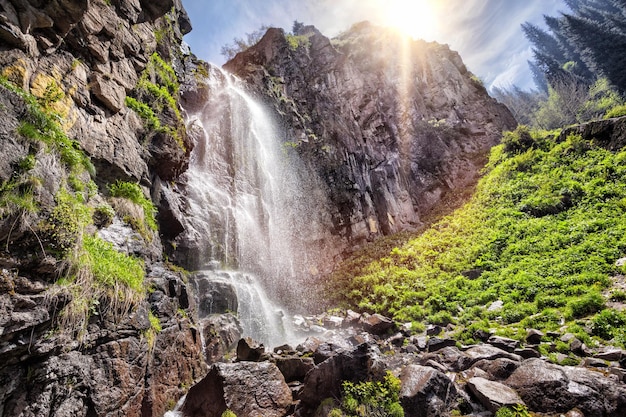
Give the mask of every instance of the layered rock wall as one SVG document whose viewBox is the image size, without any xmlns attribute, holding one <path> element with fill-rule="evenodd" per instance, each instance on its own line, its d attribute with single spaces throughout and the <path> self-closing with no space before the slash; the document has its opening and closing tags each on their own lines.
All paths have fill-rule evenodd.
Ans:
<svg viewBox="0 0 626 417">
<path fill-rule="evenodd" d="M 142 209 L 130 200 L 111 196 L 110 186 L 119 181 L 137 185 L 144 198 L 154 196 L 165 234 L 176 235 L 178 226 L 170 213 L 177 201 L 168 183 L 186 169 L 191 145 L 177 116 L 177 104 L 155 114 L 161 129 L 156 129 L 127 106 L 127 96 L 146 100 L 137 89 L 143 76 L 145 86 L 162 86 L 165 71 L 176 87 L 178 75 L 166 71 L 171 66 L 182 75 L 185 60 L 192 59 L 180 52 L 181 37 L 192 28 L 179 0 L 54 0 L 0 0 L 0 112 L 0 240 L 0 416 L 159 416 L 173 407 L 188 386 L 204 374 L 200 337 L 194 321 L 195 304 L 181 273 L 165 264 L 160 234 L 145 226 Z M 84 263 L 104 261 L 72 257 L 85 238 L 103 244 L 96 257 L 110 249 L 146 272 L 135 300 L 123 295 L 126 285 L 108 283 L 95 284 L 82 276 Z M 70 305 L 75 309 L 85 308 L 83 315 L 66 309 Z M 175 100 L 179 99 L 175 87 L 167 92 Z"/>
<path fill-rule="evenodd" d="M 447 202 L 464 199 L 476 181 L 490 147 L 498 142 L 502 130 L 513 128 L 516 124 L 509 111 L 489 96 L 479 80 L 467 70 L 458 54 L 444 45 L 415 41 L 365 22 L 357 25 L 334 39 L 329 39 L 310 26 L 294 34 L 285 34 L 281 29 L 270 29 L 257 45 L 237 55 L 224 67 L 249 82 L 250 86 L 279 113 L 285 128 L 285 143 L 296 148 L 311 170 L 318 174 L 326 188 L 325 192 L 331 202 L 332 233 L 344 237 L 353 244 L 366 239 L 419 226 L 431 213 L 445 211 Z"/>
</svg>

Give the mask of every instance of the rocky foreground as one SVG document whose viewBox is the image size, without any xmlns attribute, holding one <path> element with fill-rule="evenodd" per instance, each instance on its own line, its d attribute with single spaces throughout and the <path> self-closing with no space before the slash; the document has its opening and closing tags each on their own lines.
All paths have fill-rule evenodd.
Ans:
<svg viewBox="0 0 626 417">
<path fill-rule="evenodd" d="M 229 333 L 220 333 L 222 348 L 236 348 L 236 360 L 213 364 L 207 376 L 191 388 L 179 409 L 185 417 L 219 417 L 227 408 L 239 416 L 327 416 L 333 403 L 326 399 L 340 399 L 342 381 L 356 382 L 381 379 L 388 370 L 401 379 L 400 401 L 407 417 L 447 416 L 451 415 L 490 416 L 503 406 L 521 404 L 536 415 L 577 417 L 626 416 L 626 351 L 609 347 L 590 349 L 571 334 L 544 334 L 530 329 L 525 343 L 484 333 L 476 335 L 485 341 L 479 345 L 463 346 L 445 335 L 445 329 L 431 327 L 424 334 L 409 336 L 407 329 L 399 328 L 390 320 L 380 315 L 361 315 L 350 312 L 340 316 L 325 315 L 306 319 L 299 317 L 297 321 L 301 331 L 310 335 L 295 348 L 288 345 L 277 347 L 270 353 L 249 339 L 240 339 L 236 343 L 237 326 L 231 326 Z M 557 344 L 569 346 L 570 352 L 556 354 L 557 361 L 576 357 L 581 361 L 575 366 L 563 366 L 552 363 L 540 354 L 540 346 L 556 353 Z"/>
</svg>

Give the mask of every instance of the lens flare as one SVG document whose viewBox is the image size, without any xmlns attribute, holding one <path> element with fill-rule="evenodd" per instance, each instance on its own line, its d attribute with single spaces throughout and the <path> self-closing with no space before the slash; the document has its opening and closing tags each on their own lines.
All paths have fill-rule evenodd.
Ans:
<svg viewBox="0 0 626 417">
<path fill-rule="evenodd" d="M 422 39 L 430 41 L 435 40 L 438 30 L 438 17 L 436 11 L 436 2 L 433 0 L 385 0 L 381 7 L 381 11 L 384 17 L 383 19 L 384 25 L 391 27 L 415 39 Z"/>
</svg>

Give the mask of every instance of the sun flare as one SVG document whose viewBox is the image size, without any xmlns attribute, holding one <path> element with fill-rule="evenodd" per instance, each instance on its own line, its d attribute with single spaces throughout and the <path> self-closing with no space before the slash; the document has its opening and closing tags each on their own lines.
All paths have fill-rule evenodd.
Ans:
<svg viewBox="0 0 626 417">
<path fill-rule="evenodd" d="M 381 9 L 383 15 L 384 24 L 416 39 L 435 40 L 438 30 L 438 22 L 434 0 L 384 0 Z"/>
</svg>

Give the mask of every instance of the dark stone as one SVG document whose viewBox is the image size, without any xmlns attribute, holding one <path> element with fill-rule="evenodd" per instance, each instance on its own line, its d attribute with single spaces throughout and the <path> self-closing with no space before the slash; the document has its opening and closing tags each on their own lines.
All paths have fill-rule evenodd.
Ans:
<svg viewBox="0 0 626 417">
<path fill-rule="evenodd" d="M 239 416 L 249 416 L 284 417 L 292 404 L 292 397 L 290 388 L 285 382 L 281 373 L 274 364 L 267 362 L 257 363 L 242 362 L 231 364 L 214 364 L 208 375 L 190 389 L 181 408 L 182 413 L 187 417 L 220 417 L 227 408 Z"/>
<path fill-rule="evenodd" d="M 283 375 L 287 383 L 295 381 L 303 381 L 306 375 L 315 365 L 312 358 L 305 358 L 293 356 L 289 356 L 287 357 L 280 357 L 273 359 L 276 365 Z"/>
<path fill-rule="evenodd" d="M 237 361 L 245 361 L 256 362 L 260 360 L 265 352 L 265 348 L 262 344 L 260 345 L 254 342 L 248 338 L 243 338 L 238 341 L 237 346 Z"/>
<path fill-rule="evenodd" d="M 488 343 L 496 347 L 508 352 L 512 352 L 519 347 L 519 341 L 512 339 L 507 338 L 498 336 L 492 336 L 488 339 Z"/>
<path fill-rule="evenodd" d="M 446 347 L 452 347 L 456 346 L 456 341 L 453 339 L 448 339 L 450 338 L 443 339 L 435 337 L 428 338 L 427 344 L 428 352 L 433 352 L 437 351 Z"/>
<path fill-rule="evenodd" d="M 448 415 L 458 395 L 455 387 L 451 380 L 443 373 L 433 368 L 417 365 L 409 365 L 403 369 L 400 375 L 401 384 L 400 399 L 401 404 L 404 409 L 406 417 L 431 417 Z"/>
<path fill-rule="evenodd" d="M 541 343 L 543 337 L 545 336 L 544 333 L 538 330 L 534 329 L 529 329 L 527 332 L 526 338 L 526 342 L 533 345 L 536 345 Z"/>
<path fill-rule="evenodd" d="M 367 316 L 361 316 L 361 323 L 365 331 L 375 335 L 382 335 L 386 334 L 390 332 L 395 328 L 395 324 L 392 319 L 383 316 L 379 314 L 375 314 Z"/>
</svg>

